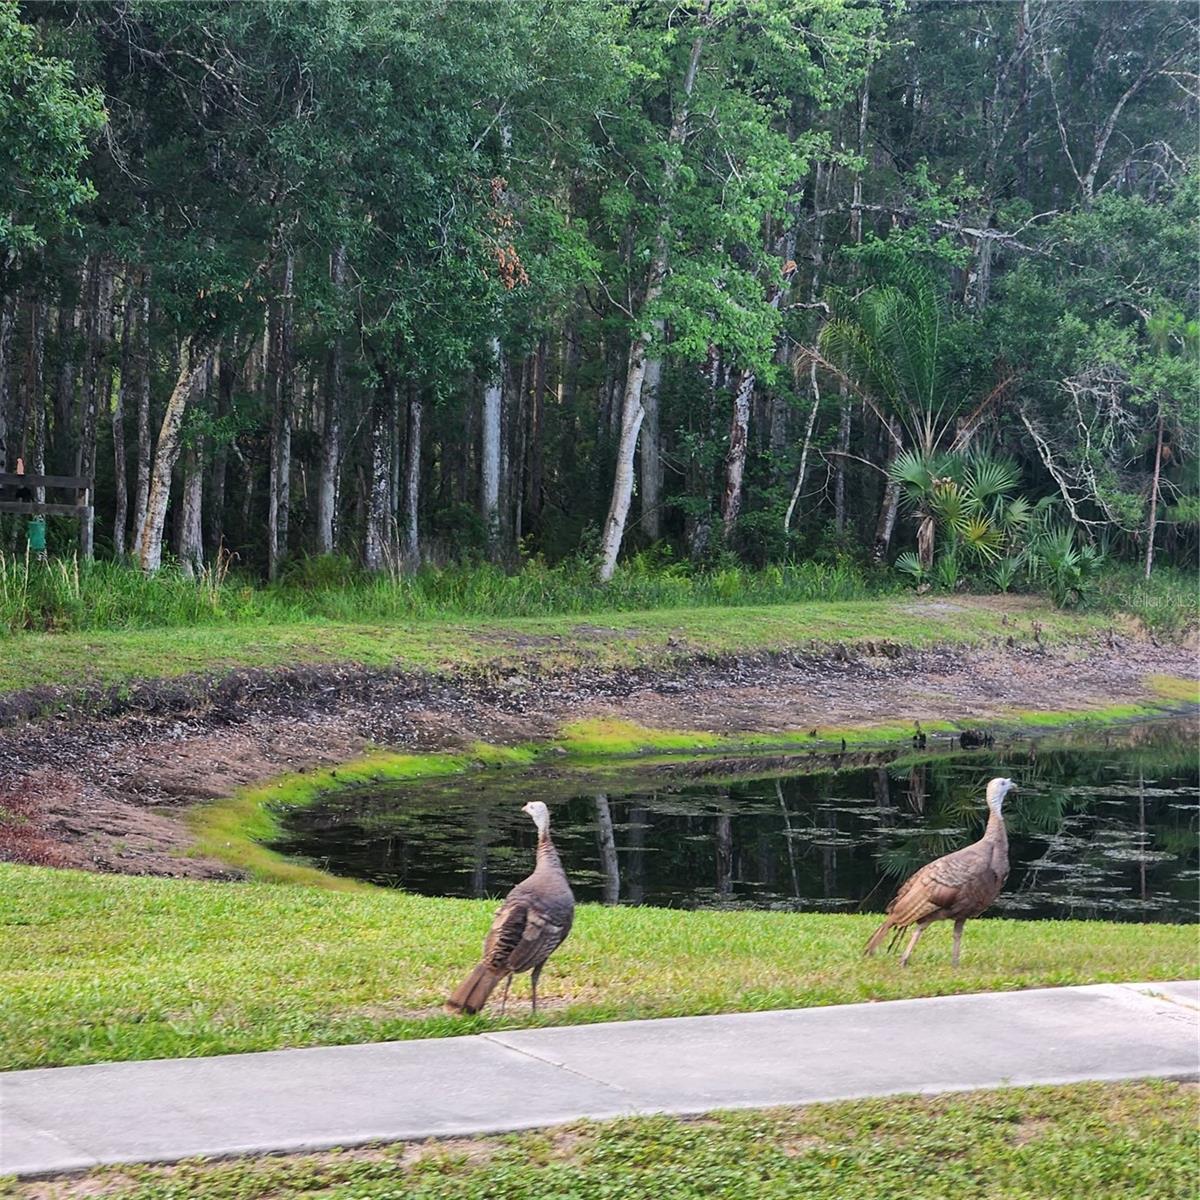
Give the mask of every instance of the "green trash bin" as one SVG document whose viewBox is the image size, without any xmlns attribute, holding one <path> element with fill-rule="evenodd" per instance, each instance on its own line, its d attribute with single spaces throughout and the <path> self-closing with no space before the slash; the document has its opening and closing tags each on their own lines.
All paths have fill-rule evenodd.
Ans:
<svg viewBox="0 0 1200 1200">
<path fill-rule="evenodd" d="M 44 555 L 46 551 L 46 521 L 44 516 L 35 516 L 30 518 L 27 528 L 27 538 L 29 551 L 38 555 Z"/>
</svg>

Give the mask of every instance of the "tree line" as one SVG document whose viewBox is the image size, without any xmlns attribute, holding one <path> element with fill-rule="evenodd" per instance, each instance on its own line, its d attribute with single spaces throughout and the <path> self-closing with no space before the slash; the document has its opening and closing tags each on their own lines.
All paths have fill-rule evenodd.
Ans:
<svg viewBox="0 0 1200 1200">
<path fill-rule="evenodd" d="M 729 555 L 754 565 L 825 553 L 904 562 L 917 579 L 1019 561 L 1037 513 L 1046 537 L 1067 531 L 1070 551 L 1187 560 L 1196 552 L 1196 14 L 1189 3 L 992 0 L 896 5 L 878 0 L 525 0 L 521 3 L 171 0 L 2 3 L 0 10 L 0 438 L 0 469 L 94 477 L 95 522 L 54 518 L 55 542 L 157 569 L 168 555 L 193 572 L 226 555 L 272 578 L 308 556 L 340 554 L 379 571 L 461 559 L 586 556 L 606 580 L 624 553 L 709 564 Z M 21 545 L 21 524 L 3 517 L 5 546 Z"/>
</svg>

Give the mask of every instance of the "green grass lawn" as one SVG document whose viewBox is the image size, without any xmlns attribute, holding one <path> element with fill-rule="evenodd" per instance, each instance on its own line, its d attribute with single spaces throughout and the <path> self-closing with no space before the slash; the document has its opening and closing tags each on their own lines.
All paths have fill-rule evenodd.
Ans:
<svg viewBox="0 0 1200 1200">
<path fill-rule="evenodd" d="M 133 1200 L 243 1200 L 250 1197 L 377 1200 L 798 1200 L 1190 1200 L 1196 1195 L 1196 1085 L 1148 1082 L 1009 1090 L 927 1098 L 910 1097 L 722 1114 L 701 1119 L 643 1118 L 580 1124 L 517 1135 L 290 1157 L 100 1169 L 78 1179 L 13 1185 L 17 1200 L 63 1200 L 99 1196 Z"/>
<path fill-rule="evenodd" d="M 467 668 L 537 660 L 542 668 L 588 665 L 603 668 L 664 663 L 692 653 L 738 653 L 874 640 L 918 647 L 940 644 L 968 645 L 1009 637 L 1031 641 L 1035 622 L 1044 641 L 1052 642 L 1101 631 L 1113 623 L 1105 614 L 1064 612 L 1026 597 L 907 597 L 736 607 L 690 607 L 519 618 L 408 618 L 366 623 L 315 619 L 160 628 L 24 633 L 0 643 L 0 691 L 43 685 L 117 684 L 135 678 L 180 676 L 192 672 L 344 662 L 429 670 Z"/>
<path fill-rule="evenodd" d="M 342 893 L 268 884 L 229 885 L 92 874 L 5 865 L 0 877 L 0 1068 L 32 1067 L 472 1033 L 502 1026 L 497 1017 L 452 1018 L 439 1012 L 443 998 L 475 961 L 496 904 L 424 897 L 382 890 Z M 1198 951 L 1195 927 L 988 919 L 968 925 L 961 968 L 949 967 L 949 927 L 930 930 L 907 972 L 893 958 L 863 959 L 860 951 L 877 917 L 844 915 L 663 910 L 582 905 L 573 934 L 543 975 L 544 1022 L 566 1023 L 778 1008 L 1048 985 L 1194 977 Z M 528 1023 L 528 983 L 519 978 L 507 1025 Z"/>
</svg>

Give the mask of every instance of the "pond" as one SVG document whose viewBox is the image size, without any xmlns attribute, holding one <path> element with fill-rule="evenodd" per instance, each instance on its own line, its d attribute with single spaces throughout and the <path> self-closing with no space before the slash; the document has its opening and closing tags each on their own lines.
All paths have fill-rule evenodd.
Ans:
<svg viewBox="0 0 1200 1200">
<path fill-rule="evenodd" d="M 986 816 L 982 789 L 993 775 L 1011 776 L 1019 786 L 1006 805 L 1012 867 L 1008 885 L 992 912 L 1019 917 L 1182 922 L 1198 920 L 1200 781 L 1194 724 L 1156 721 L 1070 743 L 1021 738 L 978 751 L 917 756 L 903 746 L 868 754 L 719 763 L 719 783 L 700 759 L 648 772 L 634 762 L 623 774 L 557 779 L 532 775 L 498 785 L 494 772 L 431 788 L 393 785 L 348 789 L 285 815 L 283 836 L 273 848 L 307 858 L 334 873 L 434 896 L 499 896 L 531 870 L 536 831 L 519 807 L 527 799 L 542 798 L 551 806 L 555 839 L 579 900 L 663 906 L 845 911 L 881 911 L 900 880 L 919 865 L 980 837 Z"/>
</svg>

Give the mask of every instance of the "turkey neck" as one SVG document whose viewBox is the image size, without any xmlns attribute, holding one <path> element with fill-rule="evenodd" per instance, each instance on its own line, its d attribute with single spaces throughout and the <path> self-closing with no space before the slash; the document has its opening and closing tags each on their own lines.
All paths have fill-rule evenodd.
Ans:
<svg viewBox="0 0 1200 1200">
<path fill-rule="evenodd" d="M 1008 841 L 1005 823 L 1002 815 L 991 811 L 983 839 L 992 847 L 992 861 L 1002 875 L 1008 871 Z"/>
<path fill-rule="evenodd" d="M 536 856 L 536 869 L 562 871 L 561 861 L 548 829 L 539 831 Z"/>
</svg>

